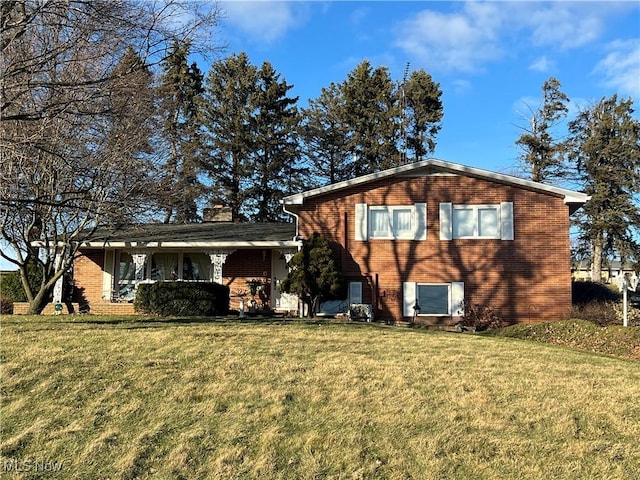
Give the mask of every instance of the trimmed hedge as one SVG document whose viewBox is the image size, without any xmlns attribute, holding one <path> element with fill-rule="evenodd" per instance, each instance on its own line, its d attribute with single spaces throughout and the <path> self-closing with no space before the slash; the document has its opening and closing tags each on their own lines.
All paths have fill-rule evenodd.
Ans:
<svg viewBox="0 0 640 480">
<path fill-rule="evenodd" d="M 138 285 L 134 306 L 135 310 L 140 313 L 151 314 L 162 316 L 205 316 L 226 315 L 229 311 L 229 287 L 210 282 L 158 282 Z"/>
</svg>

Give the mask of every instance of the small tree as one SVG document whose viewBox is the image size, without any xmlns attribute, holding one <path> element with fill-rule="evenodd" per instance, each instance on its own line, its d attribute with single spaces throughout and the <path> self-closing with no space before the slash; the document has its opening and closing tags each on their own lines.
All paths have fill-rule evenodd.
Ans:
<svg viewBox="0 0 640 480">
<path fill-rule="evenodd" d="M 302 249 L 294 255 L 289 264 L 291 270 L 280 286 L 282 292 L 296 294 L 308 308 L 308 317 L 313 316 L 320 302 L 342 297 L 346 294 L 346 283 L 337 265 L 334 254 L 327 241 L 322 235 L 316 232 L 310 239 L 303 242 Z"/>
</svg>

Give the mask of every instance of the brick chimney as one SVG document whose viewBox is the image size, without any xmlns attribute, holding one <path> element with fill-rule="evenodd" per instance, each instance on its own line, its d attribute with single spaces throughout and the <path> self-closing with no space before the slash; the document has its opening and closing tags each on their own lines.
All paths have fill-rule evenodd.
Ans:
<svg viewBox="0 0 640 480">
<path fill-rule="evenodd" d="M 216 206 L 208 207 L 203 209 L 203 222 L 229 222 L 233 221 L 232 215 L 232 211 L 231 207 L 220 205 L 214 205 Z"/>
</svg>

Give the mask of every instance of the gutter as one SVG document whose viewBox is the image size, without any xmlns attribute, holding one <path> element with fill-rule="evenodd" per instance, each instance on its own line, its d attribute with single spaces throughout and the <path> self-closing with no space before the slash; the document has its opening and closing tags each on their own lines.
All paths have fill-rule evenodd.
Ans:
<svg viewBox="0 0 640 480">
<path fill-rule="evenodd" d="M 282 207 L 284 212 L 294 217 L 295 219 L 295 234 L 294 241 L 298 241 L 299 239 L 299 227 L 298 223 L 299 223 L 299 215 L 291 211 L 287 210 L 286 205 L 281 200 L 282 204 Z"/>
</svg>

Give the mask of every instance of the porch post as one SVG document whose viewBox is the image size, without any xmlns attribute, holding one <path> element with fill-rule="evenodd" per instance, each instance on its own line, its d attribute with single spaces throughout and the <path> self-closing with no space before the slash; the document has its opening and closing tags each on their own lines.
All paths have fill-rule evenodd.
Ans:
<svg viewBox="0 0 640 480">
<path fill-rule="evenodd" d="M 211 278 L 214 283 L 222 284 L 223 280 L 222 269 L 228 255 L 232 254 L 236 250 L 216 250 L 208 253 L 211 261 Z"/>
<path fill-rule="evenodd" d="M 58 304 L 62 303 L 63 288 L 64 278 L 64 272 L 57 280 L 54 285 L 53 290 L 53 303 Z M 62 253 L 58 250 L 55 255 L 54 264 L 55 272 L 62 268 L 63 262 L 63 257 Z"/>
<path fill-rule="evenodd" d="M 135 283 L 137 284 L 143 281 L 145 278 L 144 266 L 147 255 L 143 253 L 132 253 L 132 259 L 134 263 L 135 267 Z"/>
</svg>

